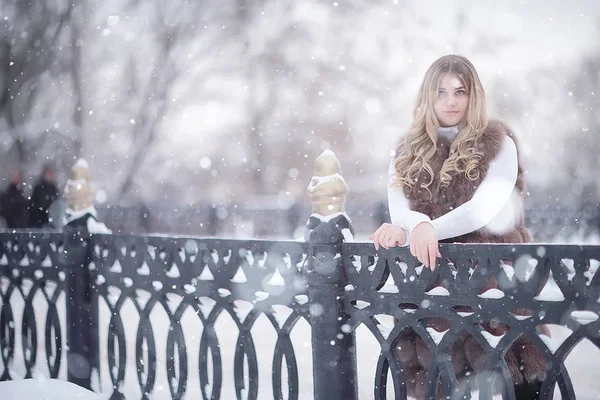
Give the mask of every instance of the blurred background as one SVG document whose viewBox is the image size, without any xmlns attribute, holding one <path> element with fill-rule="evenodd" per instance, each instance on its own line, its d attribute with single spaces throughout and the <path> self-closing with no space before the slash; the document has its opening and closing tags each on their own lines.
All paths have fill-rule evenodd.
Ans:
<svg viewBox="0 0 600 400">
<path fill-rule="evenodd" d="M 12 184 L 28 203 L 45 167 L 60 199 L 72 165 L 82 156 L 89 162 L 101 220 L 116 232 L 155 232 L 232 237 L 297 237 L 311 210 L 305 190 L 311 178 L 313 161 L 325 149 L 333 150 L 342 163 L 342 173 L 350 187 L 346 206 L 359 238 L 366 238 L 387 217 L 386 188 L 390 151 L 409 124 L 416 93 L 427 68 L 437 57 L 453 52 L 467 56 L 477 68 L 487 94 L 489 115 L 507 122 L 518 135 L 529 187 L 527 220 L 538 241 L 599 243 L 600 155 L 600 8 L 595 0 L 482 2 L 465 0 L 458 1 L 342 0 L 335 1 L 215 0 L 48 0 L 44 1 L 0 0 L 0 179 L 6 197 Z M 49 225 L 58 226 L 64 202 L 55 201 Z M 14 227 L 15 222 L 3 221 L 4 226 Z"/>
</svg>

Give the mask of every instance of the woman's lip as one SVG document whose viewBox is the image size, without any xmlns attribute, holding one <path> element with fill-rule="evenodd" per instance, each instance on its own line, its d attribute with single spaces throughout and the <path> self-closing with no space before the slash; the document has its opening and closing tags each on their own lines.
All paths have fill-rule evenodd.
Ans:
<svg viewBox="0 0 600 400">
<path fill-rule="evenodd" d="M 445 111 L 445 113 L 453 114 L 457 114 L 459 112 L 457 111 Z"/>
</svg>

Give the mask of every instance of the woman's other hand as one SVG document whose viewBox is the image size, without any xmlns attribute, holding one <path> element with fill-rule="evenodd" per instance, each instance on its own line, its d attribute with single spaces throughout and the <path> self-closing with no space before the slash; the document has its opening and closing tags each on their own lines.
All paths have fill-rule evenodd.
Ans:
<svg viewBox="0 0 600 400">
<path fill-rule="evenodd" d="M 433 226 L 427 222 L 422 222 L 413 229 L 410 235 L 410 248 L 411 254 L 417 258 L 423 264 L 433 270 L 436 268 L 436 257 L 442 257 L 439 251 L 438 242 Z"/>
<path fill-rule="evenodd" d="M 383 223 L 368 239 L 373 240 L 376 250 L 379 250 L 379 245 L 387 249 L 399 245 L 405 245 L 407 238 L 407 233 L 404 229 L 399 226 L 388 223 Z"/>
</svg>

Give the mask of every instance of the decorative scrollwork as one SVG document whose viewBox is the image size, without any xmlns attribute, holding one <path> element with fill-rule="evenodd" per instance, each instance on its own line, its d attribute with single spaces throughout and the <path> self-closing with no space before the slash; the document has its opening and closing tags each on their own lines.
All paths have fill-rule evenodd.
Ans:
<svg viewBox="0 0 600 400">
<path fill-rule="evenodd" d="M 10 369 L 19 360 L 15 360 L 15 338 L 17 333 L 22 338 L 21 345 L 22 362 L 25 367 L 25 378 L 31 378 L 38 367 L 38 329 L 36 321 L 40 318 L 44 318 L 44 358 L 51 378 L 58 378 L 63 356 L 63 341 L 65 329 L 61 324 L 57 307 L 58 299 L 66 290 L 66 273 L 64 269 L 64 251 L 62 234 L 40 232 L 30 234 L 0 233 L 0 356 L 2 360 L 3 369 L 0 375 L 0 380 L 14 379 Z M 23 303 L 20 327 L 15 326 L 15 311 L 11 299 L 16 296 L 22 297 Z M 44 298 L 48 308 L 45 316 L 41 315 L 34 303 Z"/>
<path fill-rule="evenodd" d="M 381 346 L 375 381 L 375 399 L 383 399 L 386 395 L 386 383 L 390 369 L 396 397 L 404 398 L 407 394 L 407 382 L 420 379 L 399 359 L 403 357 L 397 350 L 400 336 L 409 329 L 414 331 L 417 348 L 428 352 L 431 362 L 421 383 L 424 397 L 467 395 L 464 391 L 479 386 L 481 396 L 490 396 L 498 390 L 507 398 L 514 398 L 515 372 L 520 367 L 525 375 L 528 371 L 523 360 L 514 358 L 518 353 L 527 361 L 529 352 L 510 349 L 522 348 L 538 353 L 545 366 L 545 378 L 540 390 L 542 396 L 549 396 L 557 383 L 564 398 L 572 398 L 573 388 L 564 361 L 574 346 L 586 337 L 600 349 L 597 333 L 600 329 L 600 276 L 597 272 L 600 256 L 597 246 L 481 245 L 441 245 L 441 252 L 444 257 L 435 271 L 425 268 L 404 248 L 376 251 L 371 244 L 345 243 L 342 248 L 345 269 L 349 282 L 345 289 L 345 306 L 351 318 L 349 324 L 353 330 L 362 323 L 368 328 Z M 460 344 L 465 337 L 469 338 L 468 346 L 479 346 L 482 356 L 473 361 L 494 377 L 496 384 L 483 383 L 474 373 L 460 392 L 460 373 L 453 368 L 452 346 Z M 545 323 L 568 326 L 574 333 L 553 352 L 546 343 L 553 341 L 544 331 Z M 376 316 L 380 314 L 391 316 L 397 320 L 394 328 L 384 336 Z"/>
<path fill-rule="evenodd" d="M 308 249 L 306 244 L 294 242 L 200 240 L 183 238 L 139 237 L 112 235 L 97 235 L 92 237 L 92 262 L 98 294 L 108 305 L 111 315 L 108 336 L 108 360 L 115 398 L 122 398 L 121 388 L 126 370 L 125 334 L 121 314 L 124 300 L 131 299 L 140 317 L 136 337 L 136 361 L 138 381 L 144 397 L 154 389 L 156 374 L 155 336 L 159 327 L 151 323 L 150 314 L 158 305 L 166 312 L 169 322 L 166 347 L 166 370 L 171 398 L 182 398 L 188 388 L 188 354 L 186 344 L 189 340 L 180 325 L 186 309 L 191 308 L 198 317 L 204 329 L 199 341 L 199 370 L 200 390 L 204 399 L 219 398 L 223 380 L 222 357 L 214 325 L 224 311 L 233 319 L 239 331 L 233 360 L 235 389 L 238 398 L 256 399 L 258 395 L 258 360 L 251 329 L 258 316 L 264 314 L 272 324 L 278 336 L 273 357 L 273 390 L 277 398 L 283 398 L 282 383 L 282 370 L 285 361 L 288 379 L 288 398 L 296 399 L 298 395 L 298 369 L 293 347 L 289 335 L 298 320 L 303 317 L 308 320 L 308 306 L 301 296 L 306 296 L 306 284 L 302 271 Z M 281 327 L 273 315 L 275 305 L 286 305 L 292 312 Z M 236 313 L 234 303 L 238 300 L 251 304 L 253 308 L 243 319 Z M 200 309 L 203 297 L 213 299 L 216 303 L 206 317 Z M 165 296 L 176 296 L 182 300 L 172 311 Z M 151 294 L 143 306 L 139 300 L 138 289 Z"/>
</svg>

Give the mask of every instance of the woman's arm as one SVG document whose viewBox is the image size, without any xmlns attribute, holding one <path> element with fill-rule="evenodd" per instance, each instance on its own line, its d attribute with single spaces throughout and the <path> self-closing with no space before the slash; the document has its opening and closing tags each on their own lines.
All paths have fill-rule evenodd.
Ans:
<svg viewBox="0 0 600 400">
<path fill-rule="evenodd" d="M 436 237 L 440 240 L 456 237 L 478 230 L 486 225 L 499 213 L 509 200 L 515 185 L 518 173 L 518 162 L 516 146 L 510 137 L 506 136 L 499 152 L 490 163 L 487 174 L 471 199 L 455 209 L 430 222 L 436 233 Z"/>
</svg>

